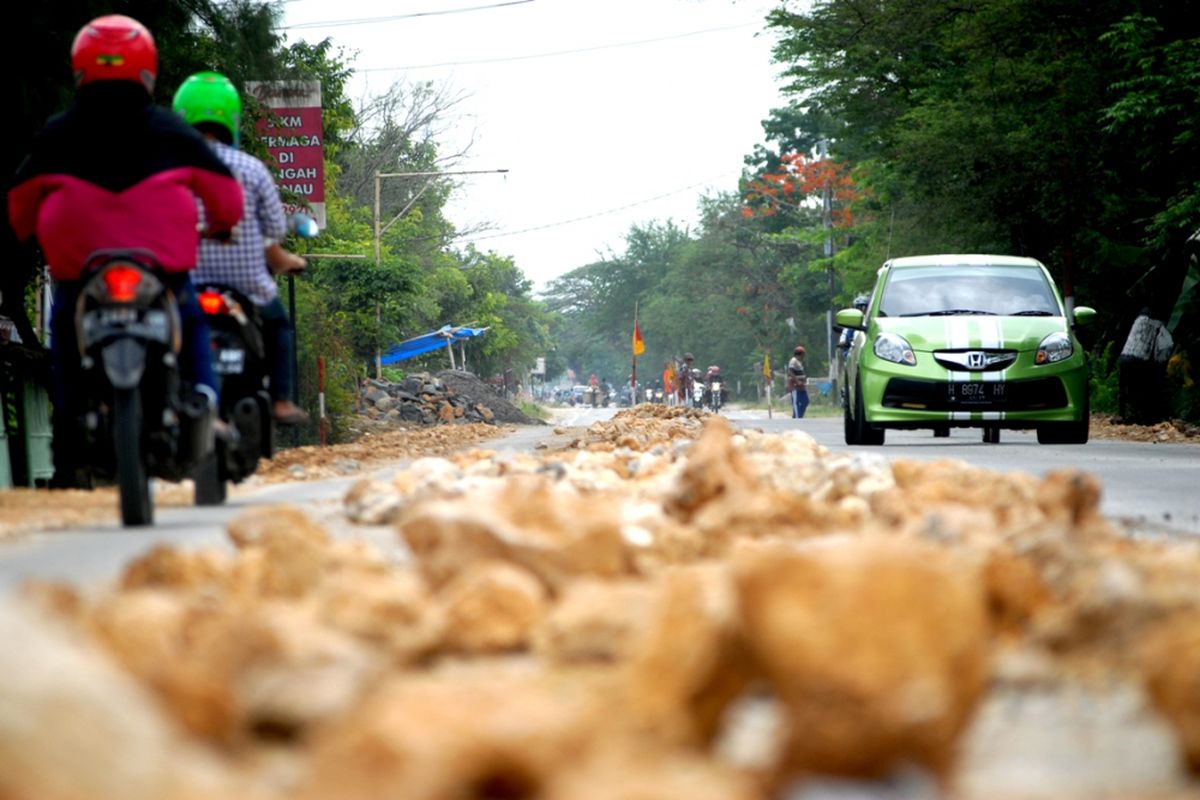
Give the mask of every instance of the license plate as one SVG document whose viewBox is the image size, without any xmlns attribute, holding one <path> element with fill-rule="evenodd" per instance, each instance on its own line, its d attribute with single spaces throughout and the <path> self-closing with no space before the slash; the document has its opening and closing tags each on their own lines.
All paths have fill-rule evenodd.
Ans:
<svg viewBox="0 0 1200 800">
<path fill-rule="evenodd" d="M 244 371 L 245 363 L 245 351 L 240 349 L 221 349 L 216 352 L 216 356 L 214 360 L 214 369 L 217 374 L 229 375 L 230 374 L 240 374 Z"/>
<path fill-rule="evenodd" d="M 126 325 L 138 321 L 139 315 L 137 309 L 130 307 L 103 307 L 93 312 L 96 316 L 98 323 L 102 325 Z"/>
<path fill-rule="evenodd" d="M 126 307 L 103 307 L 84 313 L 82 320 L 82 330 L 85 346 L 91 346 L 102 339 L 116 335 L 122 335 L 165 343 L 169 342 L 171 335 L 170 319 L 165 311 L 153 309 L 141 309 Z"/>
<path fill-rule="evenodd" d="M 954 383 L 948 384 L 949 397 L 951 401 L 968 404 L 973 403 L 985 404 L 1002 403 L 1006 397 L 1006 384 L 999 382 L 972 382 L 968 383 Z"/>
</svg>

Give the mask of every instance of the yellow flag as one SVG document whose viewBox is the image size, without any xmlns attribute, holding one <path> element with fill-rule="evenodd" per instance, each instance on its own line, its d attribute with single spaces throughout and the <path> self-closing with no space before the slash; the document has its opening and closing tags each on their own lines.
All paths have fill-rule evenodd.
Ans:
<svg viewBox="0 0 1200 800">
<path fill-rule="evenodd" d="M 772 378 L 772 375 L 769 358 L 769 354 L 764 354 L 763 369 L 763 377 L 769 380 Z"/>
<path fill-rule="evenodd" d="M 632 348 L 634 357 L 641 355 L 645 352 L 645 348 L 644 341 L 641 334 L 639 325 L 635 319 L 635 323 L 632 340 Z"/>
</svg>

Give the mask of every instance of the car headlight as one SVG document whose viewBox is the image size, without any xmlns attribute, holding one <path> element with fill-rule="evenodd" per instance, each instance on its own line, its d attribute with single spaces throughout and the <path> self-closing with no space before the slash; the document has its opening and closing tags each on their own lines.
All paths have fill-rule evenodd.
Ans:
<svg viewBox="0 0 1200 800">
<path fill-rule="evenodd" d="M 1035 364 L 1040 365 L 1054 363 L 1067 359 L 1073 354 L 1073 345 L 1068 335 L 1062 332 L 1055 332 L 1045 337 L 1040 343 L 1035 355 Z"/>
<path fill-rule="evenodd" d="M 892 333 L 882 333 L 874 340 L 873 351 L 876 356 L 884 360 L 913 367 L 916 363 L 915 355 L 910 345 L 904 338 Z"/>
</svg>

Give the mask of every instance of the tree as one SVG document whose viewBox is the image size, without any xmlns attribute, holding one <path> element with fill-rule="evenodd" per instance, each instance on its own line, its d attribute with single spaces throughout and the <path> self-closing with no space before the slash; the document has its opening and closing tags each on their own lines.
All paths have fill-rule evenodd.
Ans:
<svg viewBox="0 0 1200 800">
<path fill-rule="evenodd" d="M 1200 26 L 1179 4 L 1160 2 L 1043 3 L 1032 0 L 976 0 L 864 4 L 855 0 L 832 0 L 800 13 L 783 4 L 769 18 L 779 37 L 774 56 L 784 66 L 794 100 L 780 120 L 833 120 L 832 150 L 864 176 L 876 217 L 858 227 L 855 243 L 837 257 L 844 278 L 864 275 L 886 257 L 925 251 L 995 251 L 1036 256 L 1048 264 L 1066 291 L 1100 310 L 1099 338 L 1120 341 L 1140 306 L 1149 305 L 1164 319 L 1176 302 L 1187 266 L 1186 240 L 1200 221 L 1195 99 L 1200 53 L 1194 45 Z"/>
</svg>

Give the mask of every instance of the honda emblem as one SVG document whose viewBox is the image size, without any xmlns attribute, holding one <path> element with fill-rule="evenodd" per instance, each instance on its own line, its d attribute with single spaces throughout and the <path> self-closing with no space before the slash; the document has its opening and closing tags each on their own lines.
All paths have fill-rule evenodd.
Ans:
<svg viewBox="0 0 1200 800">
<path fill-rule="evenodd" d="M 985 365 L 986 359 L 985 353 L 980 351 L 972 351 L 967 353 L 966 361 L 968 369 L 983 369 Z"/>
</svg>

